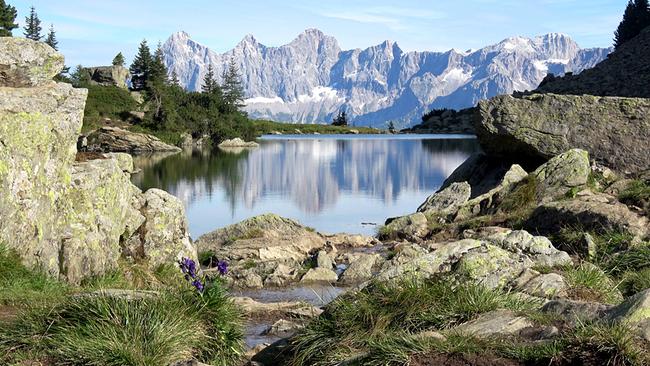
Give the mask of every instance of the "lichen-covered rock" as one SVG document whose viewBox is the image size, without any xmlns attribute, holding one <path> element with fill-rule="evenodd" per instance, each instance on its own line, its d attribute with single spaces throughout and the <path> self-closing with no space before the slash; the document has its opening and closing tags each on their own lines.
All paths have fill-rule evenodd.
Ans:
<svg viewBox="0 0 650 366">
<path fill-rule="evenodd" d="M 141 239 L 156 241 L 156 245 L 146 247 L 141 254 L 149 257 L 153 265 L 172 260 L 165 254 L 181 245 L 192 247 L 188 240 L 169 240 L 167 233 L 184 227 L 170 228 L 177 223 L 140 210 L 147 200 L 130 181 L 133 164 L 131 157 L 125 154 L 108 154 L 95 160 L 75 162 L 77 141 L 81 129 L 87 90 L 74 88 L 68 84 L 57 84 L 48 80 L 63 68 L 63 57 L 43 44 L 16 38 L 0 38 L 0 47 L 5 51 L 0 54 L 0 81 L 4 84 L 0 89 L 0 242 L 17 252 L 25 265 L 76 284 L 86 277 L 103 274 L 116 268 L 119 257 L 131 255 L 127 247 Z M 166 217 L 181 217 L 185 214 L 182 205 L 158 209 Z M 162 223 L 167 224 L 162 234 L 155 232 Z M 146 233 L 141 234 L 147 219 L 151 220 Z M 166 215 L 171 208 L 173 215 Z"/>
<path fill-rule="evenodd" d="M 541 311 L 547 313 L 559 315 L 571 323 L 582 322 L 590 322 L 602 318 L 611 307 L 610 305 L 598 303 L 564 299 L 556 299 L 548 302 L 542 307 Z"/>
<path fill-rule="evenodd" d="M 545 298 L 561 297 L 566 295 L 567 285 L 564 279 L 561 275 L 554 273 L 549 273 L 547 274 L 541 274 L 529 280 L 519 288 L 523 292 L 535 296 Z"/>
<path fill-rule="evenodd" d="M 117 127 L 106 126 L 92 132 L 86 136 L 87 142 L 87 151 L 96 152 L 127 152 L 132 153 L 161 151 L 180 152 L 181 148 L 170 145 L 163 142 L 156 137 L 151 135 L 140 133 L 131 132 Z"/>
<path fill-rule="evenodd" d="M 479 102 L 479 120 L 477 124 L 477 135 L 483 148 L 488 154 L 515 157 L 523 161 L 528 160 L 542 162 L 573 148 L 578 148 L 588 151 L 592 158 L 616 170 L 636 172 L 647 168 L 650 164 L 650 156 L 647 152 L 646 142 L 650 140 L 650 100 L 638 98 L 606 97 L 543 94 L 537 94 L 516 98 L 506 95 Z"/>
<path fill-rule="evenodd" d="M 565 196 L 569 190 L 584 186 L 587 184 L 591 170 L 589 159 L 589 155 L 586 151 L 578 149 L 573 149 L 556 156 L 535 170 L 532 174 L 535 178 L 538 201 L 543 202 L 547 202 L 561 198 Z"/>
<path fill-rule="evenodd" d="M 428 222 L 426 217 L 423 213 L 420 212 L 409 215 L 386 220 L 386 224 L 382 231 L 381 236 L 388 237 L 397 237 L 409 240 L 418 240 L 425 237 L 430 231 L 428 227 Z"/>
<path fill-rule="evenodd" d="M 428 213 L 432 213 L 438 215 L 446 215 L 457 212 L 459 206 L 467 202 L 471 195 L 471 186 L 466 182 L 461 182 L 459 183 L 453 183 L 448 187 L 428 197 L 424 203 L 418 208 L 417 212 Z"/>
<path fill-rule="evenodd" d="M 52 78 L 60 73 L 64 67 L 64 57 L 49 46 L 44 43 L 34 41 L 22 38 L 4 37 L 0 37 L 0 87 L 25 88 L 40 86 L 46 84 L 53 84 Z"/>
<path fill-rule="evenodd" d="M 650 289 L 647 289 L 627 299 L 619 305 L 609 310 L 604 317 L 605 320 L 617 322 L 622 322 L 630 326 L 636 327 L 643 332 L 643 336 L 650 341 L 650 337 L 648 337 L 650 328 Z"/>
<path fill-rule="evenodd" d="M 183 203 L 179 199 L 160 189 L 150 189 L 143 194 L 144 202 L 141 211 L 145 219 L 137 234 L 142 246 L 135 252 L 141 253 L 148 260 L 149 264 L 155 267 L 161 264 L 173 262 L 184 257 L 197 258 L 196 248 L 192 244 L 189 237 L 187 220 L 185 216 Z"/>
<path fill-rule="evenodd" d="M 0 183 L 0 241 L 19 251 L 25 264 L 34 268 L 40 268 L 54 276 L 58 276 L 60 271 L 59 260 L 62 221 L 61 208 L 66 207 L 71 183 L 71 167 L 75 158 L 77 136 L 81 127 L 86 94 L 86 90 L 73 88 L 67 84 L 56 84 L 35 88 L 0 88 Z"/>
<path fill-rule="evenodd" d="M 432 252 L 402 259 L 398 261 L 391 260 L 385 263 L 377 278 L 384 281 L 408 277 L 429 278 L 438 273 L 450 273 L 462 279 L 470 279 L 491 288 L 516 287 L 523 285 L 519 277 L 537 265 L 548 265 L 553 266 L 570 264 L 571 260 L 567 253 L 555 249 L 546 238 L 535 237 L 526 232 L 514 231 L 507 231 L 479 239 L 467 239 L 443 244 Z"/>
<path fill-rule="evenodd" d="M 613 231 L 631 234 L 639 240 L 650 235 L 650 224 L 647 218 L 632 211 L 625 205 L 618 202 L 612 197 L 601 193 L 588 196 L 580 196 L 574 199 L 557 201 L 541 205 L 535 209 L 531 216 L 525 223 L 527 230 L 534 231 L 544 234 L 556 233 L 568 226 L 578 226 L 586 231 L 609 232 Z"/>
<path fill-rule="evenodd" d="M 117 267 L 117 263 L 122 254 L 121 239 L 130 237 L 146 219 L 133 205 L 133 198 L 141 192 L 130 183 L 128 174 L 123 173 L 116 159 L 99 159 L 75 164 L 72 169 L 72 185 L 67 197 L 70 206 L 68 210 L 63 211 L 65 223 L 59 256 L 60 276 L 71 282 L 78 282 L 86 276 L 97 276 Z"/>
<path fill-rule="evenodd" d="M 354 261 L 352 261 L 344 272 L 339 280 L 340 283 L 347 284 L 359 283 L 371 279 L 373 275 L 373 268 L 381 258 L 379 254 L 359 254 Z"/>
</svg>

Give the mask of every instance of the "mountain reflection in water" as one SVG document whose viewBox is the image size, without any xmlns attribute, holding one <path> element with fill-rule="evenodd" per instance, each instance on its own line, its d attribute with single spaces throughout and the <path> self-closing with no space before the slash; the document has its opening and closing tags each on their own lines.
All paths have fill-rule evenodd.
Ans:
<svg viewBox="0 0 650 366">
<path fill-rule="evenodd" d="M 134 175 L 132 181 L 142 189 L 159 188 L 166 190 L 180 198 L 186 206 L 191 232 L 194 237 L 255 215 L 270 212 L 290 217 L 324 232 L 346 232 L 372 234 L 376 228 L 361 223 L 382 223 L 388 217 L 413 212 L 426 197 L 435 191 L 454 169 L 479 149 L 476 139 L 460 136 L 420 135 L 378 136 L 289 136 L 265 137 L 257 149 L 225 152 L 218 150 L 189 151 L 170 156 L 137 156 L 134 164 L 143 171 Z"/>
</svg>

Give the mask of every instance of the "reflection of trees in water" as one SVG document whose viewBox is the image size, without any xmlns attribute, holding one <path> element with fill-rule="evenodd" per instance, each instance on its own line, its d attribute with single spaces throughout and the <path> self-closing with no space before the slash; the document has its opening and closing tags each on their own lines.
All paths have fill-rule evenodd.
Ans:
<svg viewBox="0 0 650 366">
<path fill-rule="evenodd" d="M 189 203 L 220 189 L 224 191 L 232 210 L 239 201 L 251 209 L 261 199 L 270 195 L 289 198 L 305 212 L 319 212 L 329 205 L 335 204 L 341 193 L 363 194 L 390 202 L 406 191 L 434 191 L 450 173 L 470 155 L 478 150 L 477 140 L 390 140 L 386 139 L 350 140 L 326 139 L 282 140 L 265 141 L 260 148 L 237 155 L 215 151 L 211 153 L 194 152 L 188 155 L 177 155 L 167 158 L 134 177 L 134 181 L 142 188 L 159 187 L 167 190 Z"/>
<path fill-rule="evenodd" d="M 161 155 L 137 156 L 134 160 L 135 167 L 143 170 L 139 173 L 134 174 L 132 178 L 133 182 L 144 191 L 150 188 L 160 188 L 168 191 L 187 203 L 191 203 L 202 197 L 211 195 L 221 187 L 225 192 L 233 211 L 237 201 L 236 197 L 241 185 L 241 177 L 238 161 L 247 159 L 248 151 L 244 151 L 239 154 L 232 154 L 219 151 L 201 150 L 187 151 L 160 159 Z"/>
</svg>

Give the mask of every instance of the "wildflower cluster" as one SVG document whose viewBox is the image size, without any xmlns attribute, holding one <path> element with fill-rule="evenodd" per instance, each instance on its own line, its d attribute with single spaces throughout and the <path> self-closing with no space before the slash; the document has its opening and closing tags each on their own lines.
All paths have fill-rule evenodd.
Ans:
<svg viewBox="0 0 650 366">
<path fill-rule="evenodd" d="M 198 275 L 196 262 L 189 258 L 182 258 L 178 263 L 181 270 L 184 275 L 186 280 L 196 289 L 198 293 L 202 294 L 204 292 L 206 283 L 204 278 Z M 228 266 L 227 262 L 223 261 L 217 261 L 217 267 L 218 271 L 222 276 L 228 273 Z"/>
</svg>

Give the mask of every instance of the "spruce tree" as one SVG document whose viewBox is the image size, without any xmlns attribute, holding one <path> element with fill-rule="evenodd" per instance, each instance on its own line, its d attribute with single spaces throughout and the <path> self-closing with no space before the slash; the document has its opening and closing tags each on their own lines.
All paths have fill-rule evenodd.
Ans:
<svg viewBox="0 0 650 366">
<path fill-rule="evenodd" d="M 49 32 L 46 38 L 45 43 L 49 45 L 51 47 L 56 50 L 58 50 L 58 40 L 57 40 L 55 31 L 53 25 L 51 25 L 49 29 Z"/>
<path fill-rule="evenodd" d="M 78 65 L 70 76 L 70 81 L 74 87 L 87 87 L 90 82 L 90 76 L 88 72 L 84 69 L 82 65 Z"/>
<path fill-rule="evenodd" d="M 0 37 L 12 37 L 12 30 L 18 27 L 18 24 L 14 23 L 17 16 L 17 11 L 12 5 L 6 4 L 4 0 L 0 0 Z"/>
<path fill-rule="evenodd" d="M 221 87 L 223 92 L 224 101 L 229 112 L 234 112 L 240 110 L 244 105 L 244 92 L 239 72 L 234 57 L 231 57 L 228 67 L 222 74 L 223 83 Z"/>
<path fill-rule="evenodd" d="M 24 19 L 26 23 L 24 30 L 24 34 L 26 38 L 36 41 L 41 41 L 42 37 L 41 32 L 42 28 L 41 27 L 41 22 L 36 12 L 34 7 L 32 6 L 30 11 L 30 15 Z"/>
<path fill-rule="evenodd" d="M 153 59 L 146 40 L 143 40 L 140 44 L 138 53 L 130 67 L 130 71 L 132 75 L 132 89 L 136 91 L 144 90 L 147 84 L 147 81 L 150 75 Z"/>
<path fill-rule="evenodd" d="M 623 19 L 616 30 L 614 42 L 617 49 L 623 44 L 638 35 L 642 30 L 650 25 L 650 9 L 648 0 L 630 0 L 624 12 Z"/>
<path fill-rule="evenodd" d="M 150 69 L 150 73 L 149 77 L 147 81 L 150 87 L 160 85 L 164 85 L 168 84 L 168 74 L 166 66 L 164 63 L 164 55 L 160 44 L 159 44 L 153 56 Z"/>
<path fill-rule="evenodd" d="M 207 94 L 211 93 L 215 90 L 218 85 L 218 84 L 216 80 L 214 70 L 212 64 L 209 64 L 207 72 L 205 76 L 204 77 L 202 85 L 202 92 Z"/>
<path fill-rule="evenodd" d="M 112 65 L 115 66 L 124 66 L 125 62 L 125 60 L 123 55 L 120 51 L 114 58 L 112 62 Z"/>
<path fill-rule="evenodd" d="M 180 81 L 177 74 L 175 70 L 173 70 L 171 75 L 170 80 L 171 85 L 178 87 L 180 87 Z"/>
</svg>

